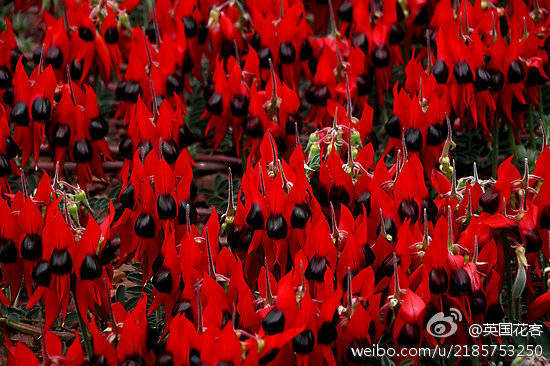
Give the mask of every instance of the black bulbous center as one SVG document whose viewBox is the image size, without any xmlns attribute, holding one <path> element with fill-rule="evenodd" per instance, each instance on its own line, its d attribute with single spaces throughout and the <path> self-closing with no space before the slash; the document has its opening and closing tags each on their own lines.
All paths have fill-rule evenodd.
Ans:
<svg viewBox="0 0 550 366">
<path fill-rule="evenodd" d="M 63 54 L 61 50 L 61 49 L 54 45 L 52 45 L 48 50 L 46 53 L 45 60 L 45 66 L 49 66 L 51 65 L 53 69 L 59 69 L 62 67 L 63 63 Z"/>
<path fill-rule="evenodd" d="M 138 101 L 138 97 L 142 94 L 142 90 L 141 86 L 138 82 L 131 80 L 127 80 L 123 85 L 122 96 L 122 100 L 123 100 L 130 103 L 135 103 Z"/>
<path fill-rule="evenodd" d="M 254 232 L 250 227 L 244 226 L 240 228 L 236 226 L 232 225 L 229 231 L 227 239 L 229 245 L 232 249 L 241 251 L 248 250 L 249 247 L 253 238 Z"/>
<path fill-rule="evenodd" d="M 185 34 L 187 38 L 191 38 L 197 35 L 198 28 L 195 19 L 191 16 L 186 16 L 188 17 L 183 17 L 182 19 L 184 26 Z"/>
<path fill-rule="evenodd" d="M 492 214 L 496 213 L 500 205 L 500 193 L 495 188 L 491 187 L 484 192 L 479 199 L 479 203 L 483 210 L 488 213 Z"/>
<path fill-rule="evenodd" d="M 340 209 L 341 204 L 345 206 L 349 204 L 350 199 L 350 195 L 344 187 L 340 185 L 335 185 L 330 188 L 329 193 L 329 199 L 333 204 L 335 209 Z"/>
<path fill-rule="evenodd" d="M 93 31 L 89 28 L 84 26 L 80 26 L 79 28 L 78 26 L 78 34 L 81 39 L 87 42 L 90 42 L 94 40 L 95 39 Z"/>
<path fill-rule="evenodd" d="M 172 315 L 175 316 L 179 314 L 184 314 L 184 315 L 189 321 L 193 322 L 193 311 L 191 305 L 188 301 L 184 301 L 180 300 L 174 306 L 172 310 Z"/>
<path fill-rule="evenodd" d="M 419 215 L 419 209 L 418 205 L 415 200 L 411 199 L 409 200 L 405 200 L 401 201 L 398 209 L 398 213 L 402 222 L 403 222 L 407 219 L 410 219 L 411 224 L 415 224 L 418 219 Z"/>
<path fill-rule="evenodd" d="M 20 250 L 22 258 L 26 260 L 37 260 L 41 258 L 42 254 L 42 239 L 40 235 L 34 234 L 27 234 L 22 241 Z"/>
<path fill-rule="evenodd" d="M 460 61 L 455 64 L 453 71 L 454 76 L 458 84 L 462 84 L 471 83 L 473 80 L 473 75 L 470 67 L 466 61 Z"/>
<path fill-rule="evenodd" d="M 14 241 L 8 238 L 0 237 L 0 263 L 8 264 L 9 263 L 15 263 L 17 260 L 17 249 L 16 245 Z"/>
<path fill-rule="evenodd" d="M 369 266 L 373 264 L 376 258 L 376 256 L 374 252 L 368 242 L 361 246 L 362 251 L 365 262 L 365 266 Z"/>
<path fill-rule="evenodd" d="M 166 94 L 169 98 L 175 94 L 179 94 L 183 92 L 184 86 L 182 81 L 179 77 L 179 76 L 175 74 L 172 74 L 167 76 L 166 83 Z"/>
<path fill-rule="evenodd" d="M 438 212 L 438 208 L 434 201 L 429 197 L 423 198 L 422 205 L 421 219 L 423 223 L 424 218 L 424 210 L 426 210 L 426 215 L 428 220 L 432 222 L 435 226 L 435 224 L 437 217 Z"/>
<path fill-rule="evenodd" d="M 535 253 L 539 251 L 542 247 L 543 243 L 540 233 L 535 229 L 530 229 L 532 230 L 527 231 L 525 235 L 525 245 L 527 253 Z"/>
<path fill-rule="evenodd" d="M 192 144 L 196 141 L 194 136 L 192 132 L 187 125 L 183 124 L 179 129 L 179 145 L 181 148 L 186 147 Z"/>
<path fill-rule="evenodd" d="M 431 294 L 440 294 L 446 292 L 448 287 L 448 277 L 446 272 L 444 268 L 432 268 L 429 273 L 429 286 Z"/>
<path fill-rule="evenodd" d="M 369 46 L 368 40 L 365 33 L 364 32 L 360 32 L 354 34 L 351 39 L 352 43 L 357 47 L 366 55 L 368 54 Z"/>
<path fill-rule="evenodd" d="M 5 89 L 11 86 L 12 84 L 12 76 L 10 71 L 4 66 L 0 66 L 0 89 Z"/>
<path fill-rule="evenodd" d="M 100 255 L 100 262 L 103 266 L 107 265 L 113 261 L 116 257 L 116 252 L 117 248 L 113 245 L 111 241 L 107 241 L 101 250 Z"/>
<path fill-rule="evenodd" d="M 277 334 L 283 332 L 285 323 L 285 316 L 283 312 L 274 307 L 268 312 L 262 322 L 262 327 L 266 334 L 271 335 Z"/>
<path fill-rule="evenodd" d="M 108 131 L 108 125 L 106 121 L 102 119 L 92 119 L 90 123 L 89 130 L 89 131 L 91 138 L 95 141 L 102 139 L 107 135 Z"/>
<path fill-rule="evenodd" d="M 313 256 L 309 262 L 305 272 L 305 276 L 307 280 L 320 282 L 324 282 L 324 275 L 327 269 L 327 261 L 325 257 Z"/>
<path fill-rule="evenodd" d="M 134 187 L 131 183 L 126 186 L 126 188 L 120 193 L 119 197 L 119 201 L 122 203 L 123 207 L 130 209 L 133 208 L 135 201 L 135 189 Z"/>
<path fill-rule="evenodd" d="M 523 67 L 519 61 L 513 60 L 515 61 L 511 61 L 508 69 L 507 74 L 508 82 L 511 83 L 518 83 L 522 81 L 523 80 L 525 76 L 525 72 Z"/>
<path fill-rule="evenodd" d="M 287 224 L 285 218 L 280 214 L 271 214 L 268 218 L 266 224 L 266 230 L 268 237 L 272 239 L 277 240 L 283 239 L 287 237 Z"/>
<path fill-rule="evenodd" d="M 7 135 L 5 142 L 6 144 L 6 149 L 5 154 L 8 159 L 12 159 L 17 156 L 19 152 L 19 148 L 11 136 Z"/>
<path fill-rule="evenodd" d="M 405 133 L 405 144 L 407 148 L 407 150 L 416 152 L 420 152 L 422 150 L 423 144 L 423 138 L 422 134 L 420 130 L 413 128 L 409 128 Z"/>
<path fill-rule="evenodd" d="M 376 68 L 381 68 L 386 67 L 389 65 L 390 57 L 390 53 L 388 49 L 385 45 L 378 45 L 380 46 L 376 47 L 372 54 L 372 58 L 373 64 Z"/>
<path fill-rule="evenodd" d="M 350 1 L 345 0 L 347 1 L 342 2 L 342 3 L 338 9 L 337 14 L 338 12 L 338 17 L 343 21 L 348 22 L 352 22 L 353 18 L 353 3 Z"/>
<path fill-rule="evenodd" d="M 141 161 L 144 162 L 145 159 L 148 154 L 153 150 L 153 146 L 151 142 L 147 140 L 141 142 L 138 147 L 138 155 Z"/>
<path fill-rule="evenodd" d="M 458 268 L 451 273 L 450 280 L 450 292 L 452 296 L 456 296 L 468 294 L 472 291 L 470 278 L 467 272 L 462 268 Z"/>
<path fill-rule="evenodd" d="M 155 366 L 171 366 L 175 365 L 173 355 L 169 352 L 165 351 L 160 355 L 157 358 L 155 362 Z"/>
<path fill-rule="evenodd" d="M 80 78 L 82 77 L 83 73 L 82 62 L 79 62 L 75 59 L 74 58 L 70 65 L 70 73 L 71 79 L 76 81 L 81 79 Z"/>
<path fill-rule="evenodd" d="M 144 366 L 147 364 L 146 363 L 142 356 L 138 354 L 134 354 L 127 357 L 126 358 L 121 364 L 121 366 Z"/>
<path fill-rule="evenodd" d="M 10 163 L 6 155 L 2 153 L 0 153 L 0 177 L 7 177 L 11 172 L 11 168 Z"/>
<path fill-rule="evenodd" d="M 50 260 L 50 268 L 52 273 L 58 275 L 65 275 L 71 273 L 73 265 L 71 256 L 67 249 L 54 249 L 51 255 Z"/>
<path fill-rule="evenodd" d="M 395 45 L 398 44 L 403 41 L 405 37 L 405 33 L 402 27 L 399 23 L 394 23 L 390 28 L 390 30 L 389 41 L 391 45 Z"/>
<path fill-rule="evenodd" d="M 542 229 L 550 229 L 550 205 L 546 205 L 548 206 L 544 206 L 540 213 L 539 218 L 539 224 Z"/>
<path fill-rule="evenodd" d="M 269 69 L 270 67 L 269 63 L 269 59 L 272 59 L 272 54 L 270 48 L 266 47 L 262 47 L 257 53 L 259 60 L 260 64 L 260 68 L 265 69 Z"/>
<path fill-rule="evenodd" d="M 257 203 L 252 203 L 249 211 L 246 217 L 246 223 L 254 230 L 262 230 L 264 227 L 264 219 L 262 207 Z"/>
<path fill-rule="evenodd" d="M 117 28 L 115 27 L 110 27 L 105 31 L 104 36 L 105 42 L 108 44 L 114 44 L 118 43 L 119 39 L 119 33 Z"/>
<path fill-rule="evenodd" d="M 195 224 L 198 216 L 197 210 L 191 202 L 184 200 L 182 201 L 181 201 L 178 207 L 178 223 L 181 225 L 187 225 L 187 211 L 189 211 L 189 224 Z"/>
<path fill-rule="evenodd" d="M 94 354 L 87 363 L 86 363 L 81 366 L 111 366 L 107 358 L 103 355 Z"/>
<path fill-rule="evenodd" d="M 309 206 L 305 203 L 295 205 L 291 213 L 291 224 L 293 228 L 297 228 L 302 229 L 306 227 L 308 221 L 311 216 L 311 211 Z"/>
<path fill-rule="evenodd" d="M 264 354 L 258 361 L 258 362 L 260 365 L 264 365 L 269 363 L 273 361 L 279 353 L 281 351 L 277 348 L 273 348 Z"/>
<path fill-rule="evenodd" d="M 72 154 L 73 152 L 73 157 L 76 163 L 86 163 L 92 160 L 92 149 L 91 145 L 89 141 L 85 139 L 81 139 L 76 141 L 73 147 Z"/>
<path fill-rule="evenodd" d="M 470 306 L 473 314 L 484 314 L 487 306 L 487 300 L 485 295 L 482 291 L 478 291 L 476 292 L 470 296 Z"/>
<path fill-rule="evenodd" d="M 480 67 L 476 71 L 474 83 L 474 86 L 477 91 L 483 91 L 488 89 L 491 83 L 491 76 L 489 72 L 484 68 Z"/>
<path fill-rule="evenodd" d="M 397 233 L 397 228 L 394 221 L 391 217 L 387 216 L 389 217 L 384 217 L 383 221 L 384 229 L 386 234 L 391 236 L 392 240 L 396 239 Z M 377 228 L 377 235 L 380 233 L 381 225 L 379 224 Z"/>
<path fill-rule="evenodd" d="M 142 238 L 154 238 L 155 234 L 156 227 L 154 219 L 152 216 L 146 213 L 141 213 L 137 218 L 134 225 L 134 231 L 136 235 Z"/>
<path fill-rule="evenodd" d="M 432 68 L 432 73 L 438 84 L 445 84 L 447 81 L 449 76 L 449 72 L 448 68 L 446 64 L 443 60 L 439 59 L 434 63 L 434 64 Z"/>
<path fill-rule="evenodd" d="M 160 220 L 167 220 L 175 218 L 177 214 L 177 205 L 175 200 L 172 195 L 159 195 L 157 202 L 157 212 Z"/>
<path fill-rule="evenodd" d="M 235 94 L 231 100 L 230 105 L 232 115 L 236 117 L 243 117 L 247 115 L 248 113 L 249 103 L 249 99 L 246 95 L 240 94 Z"/>
<path fill-rule="evenodd" d="M 10 113 L 10 122 L 15 124 L 19 126 L 26 126 L 28 125 L 30 120 L 29 111 L 27 106 L 26 103 L 19 101 L 13 107 Z"/>
<path fill-rule="evenodd" d="M 410 322 L 406 322 L 402 327 L 398 335 L 397 342 L 400 346 L 411 347 L 418 345 L 420 341 L 420 328 L 417 323 Z"/>
<path fill-rule="evenodd" d="M 159 292 L 166 293 L 170 293 L 173 287 L 172 282 L 173 278 L 171 272 L 166 268 L 162 267 L 154 273 L 152 280 L 154 286 Z"/>
<path fill-rule="evenodd" d="M 214 115 L 221 115 L 223 111 L 223 102 L 222 95 L 216 92 L 214 92 L 208 99 L 207 101 L 206 108 L 208 111 Z"/>
<path fill-rule="evenodd" d="M 354 212 L 353 212 L 356 217 L 362 214 L 365 212 L 367 216 L 370 214 L 371 210 L 371 193 L 367 190 L 365 190 L 356 198 L 354 206 Z M 363 210 L 364 207 L 364 212 Z"/>
<path fill-rule="evenodd" d="M 80 270 L 80 276 L 82 280 L 93 280 L 97 279 L 101 276 L 102 272 L 102 268 L 99 257 L 94 254 L 89 254 L 84 257 Z"/>
<path fill-rule="evenodd" d="M 400 138 L 401 136 L 401 126 L 399 118 L 395 115 L 392 115 L 387 121 L 384 127 L 387 134 L 391 137 L 396 138 Z"/>
<path fill-rule="evenodd" d="M 38 286 L 49 287 L 51 281 L 52 275 L 49 262 L 42 260 L 35 265 L 32 272 L 32 277 L 34 281 Z"/>
<path fill-rule="evenodd" d="M 52 132 L 52 144 L 58 147 L 66 147 L 68 146 L 70 142 L 71 132 L 70 127 L 66 124 L 65 124 L 60 123 L 56 124 Z"/>
<path fill-rule="evenodd" d="M 168 164 L 172 164 L 176 162 L 179 156 L 179 150 L 178 146 L 175 142 L 174 140 L 166 140 L 162 142 L 162 155 L 165 160 Z"/>
<path fill-rule="evenodd" d="M 264 131 L 262 122 L 260 118 L 255 116 L 250 116 L 250 115 L 242 121 L 243 127 L 247 135 L 254 138 L 261 138 L 263 135 L 263 131 Z"/>
<path fill-rule="evenodd" d="M 283 42 L 280 44 L 279 53 L 281 63 L 285 64 L 289 64 L 293 63 L 296 59 L 296 50 L 292 42 Z"/>
<path fill-rule="evenodd" d="M 491 78 L 490 83 L 490 87 L 493 92 L 499 91 L 503 88 L 504 84 L 504 74 L 499 70 L 490 70 Z"/>
<path fill-rule="evenodd" d="M 426 142 L 428 146 L 436 146 L 441 144 L 446 140 L 447 136 L 447 128 L 445 125 L 441 124 L 433 124 L 435 125 L 431 125 L 428 127 L 427 136 L 427 140 Z"/>
<path fill-rule="evenodd" d="M 308 354 L 312 352 L 315 344 L 315 337 L 313 331 L 308 328 L 300 333 L 292 339 L 292 345 L 293 351 L 299 354 Z"/>
<path fill-rule="evenodd" d="M 362 75 L 358 75 L 356 79 L 357 92 L 359 96 L 364 96 L 368 94 L 372 88 L 374 81 L 374 74 L 371 72 L 367 72 Z"/>
<path fill-rule="evenodd" d="M 11 87 L 6 88 L 3 94 L 2 99 L 7 106 L 13 106 L 14 100 L 14 91 L 13 86 L 9 86 Z"/>
<path fill-rule="evenodd" d="M 313 57 L 313 49 L 308 39 L 307 38 L 302 41 L 302 43 L 300 47 L 300 60 L 304 61 L 309 60 Z"/>
<path fill-rule="evenodd" d="M 337 328 L 336 327 L 332 322 L 325 322 L 327 321 L 323 322 L 318 332 L 317 339 L 319 344 L 328 345 L 332 343 L 337 340 L 338 336 Z"/>
</svg>

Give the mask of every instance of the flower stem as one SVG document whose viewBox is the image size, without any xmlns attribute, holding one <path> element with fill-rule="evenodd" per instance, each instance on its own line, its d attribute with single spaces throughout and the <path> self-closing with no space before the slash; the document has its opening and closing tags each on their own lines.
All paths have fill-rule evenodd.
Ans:
<svg viewBox="0 0 550 366">
<path fill-rule="evenodd" d="M 73 291 L 73 297 L 75 304 L 79 322 L 79 326 L 81 330 L 83 343 L 84 343 L 84 348 L 89 359 L 93 356 L 93 348 L 88 330 L 82 318 L 79 310 L 78 309 L 76 294 Z"/>
<path fill-rule="evenodd" d="M 497 120 L 496 119 L 493 125 L 492 142 L 492 175 L 495 179 L 497 175 L 498 164 L 499 146 L 499 129 Z"/>
<path fill-rule="evenodd" d="M 527 111 L 527 115 L 529 132 L 529 144 L 531 149 L 534 150 L 536 147 L 536 142 L 535 138 L 533 116 L 533 112 L 531 107 L 529 107 Z"/>
<path fill-rule="evenodd" d="M 42 335 L 42 331 L 40 328 L 30 325 L 13 321 L 4 317 L 0 317 L 0 325 L 4 325 L 10 328 L 23 333 L 35 335 L 39 336 Z M 60 332 L 54 331 L 53 333 L 57 335 L 60 339 L 65 340 L 70 340 L 74 339 L 74 334 L 66 332 Z"/>
<path fill-rule="evenodd" d="M 510 147 L 512 151 L 512 152 L 515 156 L 515 160 L 517 161 L 518 157 L 516 146 L 515 137 L 513 133 L 512 125 L 510 122 L 508 125 L 508 135 Z"/>
</svg>

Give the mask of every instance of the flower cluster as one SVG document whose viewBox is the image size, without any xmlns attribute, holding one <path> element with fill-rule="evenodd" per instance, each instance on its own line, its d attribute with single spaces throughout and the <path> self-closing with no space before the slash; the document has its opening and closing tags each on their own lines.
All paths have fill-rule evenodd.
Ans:
<svg viewBox="0 0 550 366">
<path fill-rule="evenodd" d="M 152 365 L 361 364 L 367 362 L 351 350 L 376 344 L 406 347 L 510 342 L 495 335 L 474 338 L 467 332 L 470 324 L 530 322 L 545 328 L 550 312 L 549 272 L 550 250 L 550 150 L 546 143 L 544 97 L 550 73 L 550 5 L 543 1 L 388 1 L 154 0 L 47 1 L 15 0 L 12 12 L 33 15 L 38 25 L 29 51 L 16 36 L 16 17 L 7 18 L 0 36 L 0 339 L 6 351 L 0 358 L 9 365 Z M 492 145 L 493 179 L 473 163 L 472 176 L 457 167 L 459 138 L 474 130 Z M 205 206 L 204 156 L 227 177 L 227 207 Z M 429 330 L 429 319 L 452 310 L 461 312 L 456 331 L 440 337 Z M 509 155 L 499 157 L 499 130 L 509 130 Z M 218 150 L 229 150 L 237 170 L 216 163 Z M 139 288 L 131 297 L 121 280 L 138 275 Z M 37 345 L 10 336 L 13 331 L 41 336 Z M 516 149 L 529 134 L 531 159 Z M 541 148 L 534 123 L 535 107 L 542 120 Z M 10 312 L 29 314 L 35 310 L 40 319 L 11 318 Z M 68 333 L 65 322 L 72 312 L 79 323 Z M 106 200 L 102 184 L 113 190 Z M 480 162 L 488 159 L 473 151 Z M 95 204 L 104 199 L 103 211 Z"/>
</svg>

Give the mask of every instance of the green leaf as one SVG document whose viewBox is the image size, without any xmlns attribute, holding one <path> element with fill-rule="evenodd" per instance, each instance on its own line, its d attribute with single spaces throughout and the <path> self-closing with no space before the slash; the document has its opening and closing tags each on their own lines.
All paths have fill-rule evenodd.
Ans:
<svg viewBox="0 0 550 366">
<path fill-rule="evenodd" d="M 123 185 L 119 184 L 112 188 L 110 192 L 109 193 L 109 198 L 114 201 L 117 199 L 120 193 L 122 186 Z"/>
<path fill-rule="evenodd" d="M 138 285 L 136 286 L 131 286 L 126 289 L 126 293 L 129 295 L 135 296 L 137 295 L 140 296 L 143 290 L 142 286 Z"/>
<path fill-rule="evenodd" d="M 124 306 L 127 311 L 130 311 L 134 309 L 136 305 L 139 300 L 139 298 L 138 297 L 134 297 L 130 299 L 129 299 Z"/>
<path fill-rule="evenodd" d="M 127 279 L 132 282 L 141 285 L 143 282 L 143 277 L 141 273 L 134 272 L 127 274 Z"/>
<path fill-rule="evenodd" d="M 122 285 L 119 285 L 117 288 L 115 297 L 117 301 L 123 304 L 125 299 L 126 293 L 126 286 Z"/>
<path fill-rule="evenodd" d="M 94 214 L 94 216 L 98 216 L 109 209 L 109 201 L 107 198 L 103 197 L 95 198 L 97 197 L 92 197 L 88 200 Z"/>
</svg>

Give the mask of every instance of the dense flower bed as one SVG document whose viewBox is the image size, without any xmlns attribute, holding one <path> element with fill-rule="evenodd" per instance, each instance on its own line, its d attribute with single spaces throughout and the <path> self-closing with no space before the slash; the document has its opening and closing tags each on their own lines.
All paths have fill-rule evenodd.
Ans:
<svg viewBox="0 0 550 366">
<path fill-rule="evenodd" d="M 270 1 L 158 0 L 149 5 L 136 1 L 16 0 L 8 9 L 0 41 L 0 315 L 4 360 L 9 365 L 141 365 L 340 364 L 385 363 L 390 359 L 360 358 L 351 349 L 375 344 L 400 347 L 496 344 L 544 344 L 544 356 L 515 358 L 515 362 L 548 362 L 550 297 L 548 278 L 550 247 L 550 150 L 547 146 L 543 97 L 548 80 L 550 2 L 513 0 L 503 4 L 487 1 Z M 227 207 L 198 208 L 196 189 L 202 190 L 196 140 L 213 155 L 228 141 L 242 169 L 227 171 Z M 456 138 L 476 130 L 491 151 L 493 178 L 473 164 L 471 177 L 457 170 Z M 538 323 L 541 337 L 471 336 L 470 324 Z M 24 15 L 36 17 L 30 49 L 23 49 L 11 22 Z M 429 328 L 435 314 L 460 313 L 456 329 L 449 334 Z M 512 354 L 455 358 L 456 363 L 513 361 Z M 104 209 L 95 208 L 98 180 L 115 192 Z M 391 361 L 430 364 L 433 358 L 396 357 Z M 120 276 L 138 278 L 131 294 Z M 511 156 L 499 155 L 500 141 L 507 139 Z M 106 109 L 103 91 L 111 89 L 114 98 Z M 519 153 L 527 141 L 534 159 Z M 25 342 L 24 333 L 39 336 L 39 342 Z M 71 313 L 79 321 L 67 330 Z M 489 158 L 472 150 L 479 161 Z M 192 112 L 199 125 L 191 126 Z"/>
</svg>

